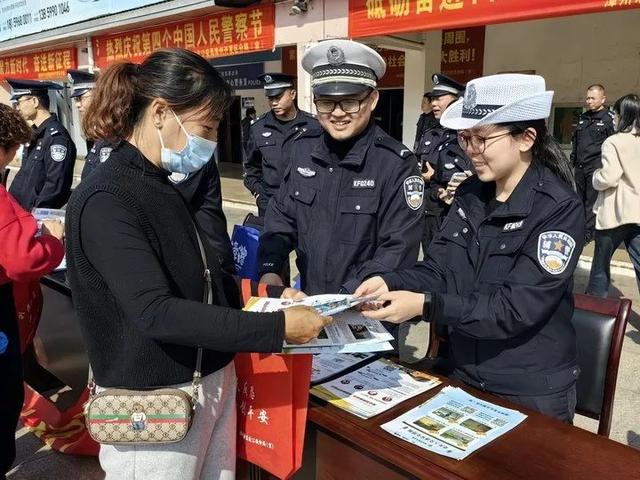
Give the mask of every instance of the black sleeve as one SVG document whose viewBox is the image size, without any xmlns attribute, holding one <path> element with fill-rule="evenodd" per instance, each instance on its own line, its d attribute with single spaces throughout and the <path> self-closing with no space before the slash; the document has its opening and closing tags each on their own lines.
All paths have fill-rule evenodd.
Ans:
<svg viewBox="0 0 640 480">
<path fill-rule="evenodd" d="M 256 197 L 262 194 L 262 155 L 256 143 L 254 133 L 255 128 L 249 127 L 248 134 L 247 144 L 245 152 L 244 165 L 244 184 L 249 191 Z"/>
<path fill-rule="evenodd" d="M 53 136 L 50 144 L 43 153 L 43 157 L 46 173 L 46 177 L 44 185 L 37 197 L 35 201 L 34 207 L 45 208 L 61 208 L 67 201 L 69 196 L 73 178 L 73 173 L 76 157 L 76 148 L 71 138 L 65 135 L 58 134 Z"/>
<path fill-rule="evenodd" d="M 282 348 L 284 336 L 284 314 L 280 312 L 265 314 L 253 313 L 180 298 L 165 273 L 165 268 L 144 233 L 134 213 L 114 196 L 105 192 L 98 192 L 87 201 L 81 216 L 81 237 L 82 247 L 88 259 L 104 280 L 126 318 L 136 328 L 146 336 L 158 341 L 188 346 L 198 346 L 222 352 L 279 352 Z"/>
<path fill-rule="evenodd" d="M 200 229 L 207 239 L 212 245 L 224 270 L 230 273 L 235 272 L 234 260 L 229 236 L 227 230 L 227 221 L 222 206 L 221 185 L 219 171 L 213 158 L 206 167 L 206 171 L 203 172 L 204 178 L 204 185 L 199 186 L 198 197 L 196 203 L 192 206 L 195 219 Z"/>
</svg>

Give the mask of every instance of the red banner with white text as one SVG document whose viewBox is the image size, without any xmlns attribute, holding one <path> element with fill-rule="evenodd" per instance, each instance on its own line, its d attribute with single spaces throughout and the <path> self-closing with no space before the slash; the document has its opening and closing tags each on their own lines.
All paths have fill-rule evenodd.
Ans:
<svg viewBox="0 0 640 480">
<path fill-rule="evenodd" d="M 353 38 L 404 32 L 410 32 L 453 28 L 511 22 L 535 19 L 636 8 L 640 8 L 640 0 L 349 0 L 349 35 Z"/>
<path fill-rule="evenodd" d="M 114 34 L 93 37 L 94 61 L 99 68 L 104 68 L 114 62 L 123 61 L 138 63 L 154 51 L 164 48 L 183 48 L 193 51 L 206 58 L 214 58 L 272 49 L 275 43 L 275 6 L 271 3 L 241 10 L 233 10 L 204 16 L 196 19 L 181 21 Z"/>
</svg>

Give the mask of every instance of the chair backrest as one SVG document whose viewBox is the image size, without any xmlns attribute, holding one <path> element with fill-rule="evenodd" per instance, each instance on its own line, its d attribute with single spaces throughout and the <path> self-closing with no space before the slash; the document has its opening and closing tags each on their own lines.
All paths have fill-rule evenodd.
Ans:
<svg viewBox="0 0 640 480">
<path fill-rule="evenodd" d="M 578 352 L 578 364 L 581 370 L 577 385 L 577 413 L 599 420 L 598 434 L 609 437 L 613 403 L 621 352 L 626 326 L 631 308 L 631 300 L 610 298 L 604 299 L 581 294 L 574 294 L 575 308 L 572 323 L 576 331 Z M 442 342 L 446 342 L 446 335 L 431 322 L 429 346 L 427 356 L 431 360 L 436 360 Z"/>
<path fill-rule="evenodd" d="M 576 331 L 578 354 L 578 364 L 581 370 L 577 383 L 577 400 L 576 411 L 581 414 L 599 420 L 598 434 L 609 436 L 613 403 L 622 346 L 631 303 L 630 299 L 597 298 L 575 293 L 575 307 L 572 323 Z"/>
</svg>

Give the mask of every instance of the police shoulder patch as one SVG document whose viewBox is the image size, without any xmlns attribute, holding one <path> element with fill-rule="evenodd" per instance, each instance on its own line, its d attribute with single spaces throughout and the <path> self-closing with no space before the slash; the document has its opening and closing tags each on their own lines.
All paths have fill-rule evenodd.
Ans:
<svg viewBox="0 0 640 480">
<path fill-rule="evenodd" d="M 408 205 L 412 210 L 417 210 L 422 207 L 424 194 L 424 181 L 422 177 L 417 175 L 415 176 L 411 176 L 405 179 L 403 185 L 405 198 Z"/>
<path fill-rule="evenodd" d="M 546 231 L 539 235 L 537 250 L 537 255 L 538 261 L 541 267 L 551 274 L 558 275 L 564 272 L 569 264 L 575 249 L 576 243 L 574 239 L 568 234 L 558 231 Z"/>
<path fill-rule="evenodd" d="M 50 153 L 51 157 L 54 161 L 59 162 L 63 161 L 66 157 L 67 151 L 67 147 L 63 145 L 57 145 L 55 144 L 50 146 Z"/>
<path fill-rule="evenodd" d="M 99 158 L 100 158 L 100 162 L 103 163 L 108 159 L 113 149 L 110 147 L 104 147 L 100 149 Z"/>
</svg>

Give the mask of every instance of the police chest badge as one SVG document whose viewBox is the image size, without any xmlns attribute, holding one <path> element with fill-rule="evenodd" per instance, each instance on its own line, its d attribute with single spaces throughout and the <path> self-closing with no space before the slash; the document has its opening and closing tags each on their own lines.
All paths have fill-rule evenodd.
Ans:
<svg viewBox="0 0 640 480">
<path fill-rule="evenodd" d="M 52 145 L 50 148 L 50 152 L 52 160 L 59 162 L 63 161 L 66 157 L 67 149 L 65 146 L 61 145 Z"/>
<path fill-rule="evenodd" d="M 297 172 L 302 176 L 306 178 L 310 178 L 315 176 L 316 172 L 306 167 L 297 167 Z"/>
<path fill-rule="evenodd" d="M 548 231 L 540 234 L 538 241 L 537 255 L 539 264 L 548 272 L 554 275 L 558 275 L 564 272 L 569 264 L 576 245 L 575 240 L 568 234 L 558 231 Z"/>
<path fill-rule="evenodd" d="M 99 158 L 101 163 L 104 163 L 109 157 L 112 151 L 112 148 L 108 147 L 104 147 L 100 149 Z"/>
<path fill-rule="evenodd" d="M 423 179 L 419 176 L 413 176 L 406 178 L 403 185 L 404 189 L 405 198 L 408 205 L 412 210 L 417 210 L 421 207 L 423 203 L 424 189 L 424 183 Z"/>
</svg>

